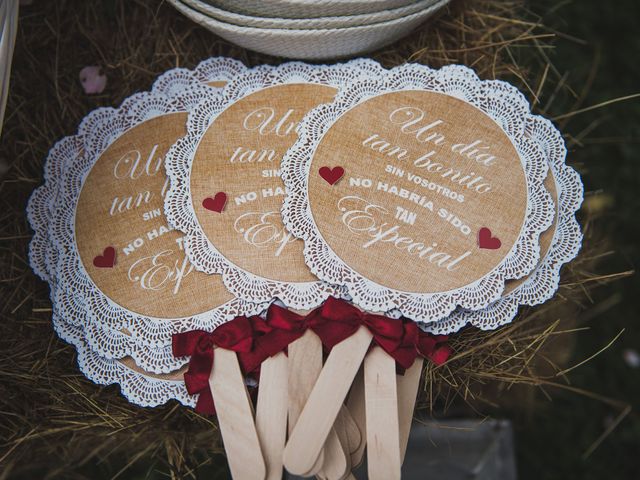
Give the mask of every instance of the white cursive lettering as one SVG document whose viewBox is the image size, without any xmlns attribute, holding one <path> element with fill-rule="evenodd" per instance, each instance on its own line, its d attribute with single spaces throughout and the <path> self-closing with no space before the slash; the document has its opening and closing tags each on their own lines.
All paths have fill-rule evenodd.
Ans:
<svg viewBox="0 0 640 480">
<path fill-rule="evenodd" d="M 274 255 L 276 257 L 280 256 L 285 246 L 297 240 L 284 227 L 281 222 L 279 212 L 271 211 L 269 212 L 248 212 L 238 217 L 234 223 L 234 228 L 238 233 L 242 234 L 243 239 L 248 243 L 258 248 L 263 248 L 275 244 L 276 248 Z"/>
<path fill-rule="evenodd" d="M 138 260 L 132 264 L 128 271 L 128 277 L 130 281 L 135 282 L 143 289 L 148 290 L 159 291 L 171 286 L 174 295 L 179 292 L 183 279 L 193 271 L 193 267 L 188 261 L 187 257 L 179 258 L 175 258 L 172 250 L 165 250 L 150 256 L 144 257 Z"/>
<path fill-rule="evenodd" d="M 401 234 L 400 225 L 392 225 L 383 221 L 382 217 L 389 215 L 389 211 L 383 207 L 371 203 L 364 199 L 357 196 L 345 196 L 338 201 L 337 206 L 342 215 L 341 220 L 349 231 L 357 235 L 363 234 L 370 238 L 361 245 L 364 250 L 376 245 L 391 244 L 395 248 L 416 256 L 449 271 L 457 269 L 461 261 L 470 255 L 470 250 L 455 258 L 451 255 L 438 249 L 438 245 L 435 241 L 428 245 Z"/>
</svg>

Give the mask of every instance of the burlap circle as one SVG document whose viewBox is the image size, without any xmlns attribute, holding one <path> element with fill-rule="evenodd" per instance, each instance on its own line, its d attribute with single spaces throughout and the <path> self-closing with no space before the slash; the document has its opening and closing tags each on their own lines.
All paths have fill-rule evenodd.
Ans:
<svg viewBox="0 0 640 480">
<path fill-rule="evenodd" d="M 521 233 L 527 208 L 527 189 L 525 172 L 515 147 L 499 125 L 479 109 L 453 96 L 429 91 L 403 91 L 383 94 L 364 101 L 341 116 L 324 135 L 314 153 L 310 166 L 308 190 L 311 213 L 322 237 L 337 256 L 360 275 L 387 288 L 421 294 L 445 292 L 466 286 L 486 276 L 508 256 Z M 485 228 L 491 229 L 490 236 L 500 239 L 500 248 L 486 248 L 496 242 L 478 233 Z M 344 175 L 336 184 L 331 184 L 339 172 L 336 167 L 344 168 Z"/>
<path fill-rule="evenodd" d="M 302 251 L 303 243 L 288 232 L 282 223 L 280 212 L 285 191 L 279 170 L 282 156 L 296 140 L 298 124 L 307 112 L 319 104 L 331 101 L 336 93 L 335 88 L 325 85 L 305 83 L 280 85 L 261 89 L 235 102 L 217 116 L 201 139 L 194 155 L 190 177 L 190 184 L 193 206 L 197 220 L 207 238 L 223 256 L 239 268 L 266 279 L 282 282 L 312 282 L 317 280 L 305 265 Z M 227 196 L 227 204 L 222 212 L 213 211 L 202 206 L 206 198 L 214 199 L 221 191 Z"/>
<path fill-rule="evenodd" d="M 75 225 L 76 242 L 82 263 L 92 281 L 106 296 L 119 305 L 139 315 L 161 318 L 178 318 L 191 316 L 211 310 L 230 301 L 234 297 L 227 291 L 219 277 L 204 274 L 195 270 L 187 260 L 181 244 L 182 235 L 168 227 L 163 208 L 163 198 L 169 183 L 164 170 L 164 157 L 173 143 L 185 134 L 186 113 L 174 113 L 156 117 L 140 124 L 123 134 L 105 150 L 90 171 L 84 182 L 76 208 Z M 94 266 L 94 259 L 102 255 L 108 246 L 116 249 L 115 262 L 112 268 Z"/>
</svg>

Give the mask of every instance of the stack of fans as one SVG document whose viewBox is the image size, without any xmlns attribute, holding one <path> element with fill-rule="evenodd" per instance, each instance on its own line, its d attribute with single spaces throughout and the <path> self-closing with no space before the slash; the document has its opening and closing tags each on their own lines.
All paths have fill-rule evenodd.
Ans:
<svg viewBox="0 0 640 480">
<path fill-rule="evenodd" d="M 80 370 L 100 385 L 117 383 L 129 401 L 149 408 L 174 399 L 204 414 L 216 414 L 233 478 L 281 479 L 283 472 L 333 479 L 349 478 L 366 450 L 369 479 L 399 479 L 424 363 L 440 366 L 453 354 L 447 338 L 463 328 L 494 329 L 512 321 L 521 305 L 535 306 L 549 299 L 558 288 L 560 268 L 576 256 L 583 236 L 574 216 L 582 201 L 582 184 L 576 172 L 566 165 L 564 140 L 550 121 L 532 114 L 527 100 L 513 87 L 501 81 L 482 81 L 467 67 L 455 65 L 436 70 L 412 63 L 389 70 L 366 58 L 335 65 L 311 65 L 299 62 L 250 69 L 230 58 L 211 58 L 193 70 L 174 69 L 158 77 L 150 91 L 132 95 L 117 108 L 101 108 L 87 115 L 74 135 L 61 139 L 51 150 L 45 166 L 45 182 L 31 197 L 27 213 L 35 235 L 29 249 L 33 270 L 50 285 L 54 327 L 60 336 L 77 347 Z"/>
</svg>

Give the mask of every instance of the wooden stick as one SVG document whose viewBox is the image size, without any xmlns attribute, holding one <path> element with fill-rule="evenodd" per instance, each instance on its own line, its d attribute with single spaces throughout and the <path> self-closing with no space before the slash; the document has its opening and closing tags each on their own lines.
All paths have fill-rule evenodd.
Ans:
<svg viewBox="0 0 640 480">
<path fill-rule="evenodd" d="M 397 382 L 398 403 L 399 423 L 400 445 L 401 462 L 403 463 L 406 453 L 408 442 L 420 381 L 424 360 L 422 357 L 417 357 L 413 365 L 406 371 L 404 375 L 397 375 Z"/>
<path fill-rule="evenodd" d="M 364 376 L 364 368 L 362 367 L 358 372 L 351 388 L 347 402 L 347 406 L 352 418 L 360 431 L 361 439 L 360 445 L 351 455 L 351 462 L 353 468 L 357 467 L 362 461 L 364 455 L 364 451 L 366 447 L 366 418 L 365 399 Z"/>
<path fill-rule="evenodd" d="M 261 366 L 256 412 L 256 426 L 266 465 L 266 480 L 281 480 L 283 473 L 282 455 L 286 441 L 287 429 L 287 367 L 288 361 L 286 353 L 282 352 L 265 360 Z"/>
<path fill-rule="evenodd" d="M 318 336 L 309 330 L 299 339 L 291 343 L 288 347 L 289 363 L 290 367 L 288 371 L 288 430 L 290 435 L 293 429 L 322 369 L 323 356 L 322 343 Z M 320 471 L 324 463 L 324 453 L 322 450 L 313 466 L 305 475 L 312 475 Z"/>
<path fill-rule="evenodd" d="M 284 453 L 284 464 L 288 471 L 296 475 L 303 475 L 311 469 L 315 463 L 331 430 L 343 402 L 372 340 L 372 334 L 364 327 L 360 327 L 358 331 L 353 335 L 334 347 L 326 362 L 289 438 Z"/>
<path fill-rule="evenodd" d="M 376 346 L 366 356 L 364 362 L 366 418 L 368 452 L 367 459 L 368 476 L 370 480 L 400 480 L 401 471 L 398 406 L 396 370 L 395 360 L 380 348 Z"/>
<path fill-rule="evenodd" d="M 350 426 L 349 422 L 352 421 L 346 408 L 343 403 L 340 409 L 334 427 L 340 442 L 342 449 L 341 453 L 344 458 L 344 463 L 342 464 L 340 469 L 336 468 L 336 472 L 340 474 L 336 478 L 339 480 L 345 478 L 352 468 L 350 455 L 351 451 L 351 442 L 349 430 Z"/>
<path fill-rule="evenodd" d="M 321 341 L 317 335 L 309 330 L 300 338 L 288 346 L 289 362 L 288 387 L 289 433 L 291 433 L 312 391 L 316 381 L 322 370 L 323 354 L 323 349 Z M 319 473 L 328 466 L 327 461 L 332 462 L 331 471 L 343 468 L 342 465 L 346 464 L 346 458 L 340 458 L 344 455 L 336 431 L 332 428 L 327 439 L 329 450 L 330 460 L 325 459 L 325 452 L 323 448 L 313 466 L 310 470 L 303 474 L 309 476 Z"/>
<path fill-rule="evenodd" d="M 232 477 L 236 479 L 265 479 L 266 469 L 254 420 L 252 404 L 245 386 L 244 379 L 235 352 L 216 347 L 214 365 L 209 378 L 209 384 L 215 401 L 218 420 Z"/>
<path fill-rule="evenodd" d="M 347 450 L 350 457 L 355 452 L 359 449 L 364 440 L 359 429 L 348 408 L 344 404 L 341 408 L 338 419 L 342 418 L 348 441 L 348 448 Z"/>
<path fill-rule="evenodd" d="M 288 371 L 288 404 L 289 434 L 291 434 L 306 403 L 309 396 L 322 369 L 323 356 L 322 343 L 318 336 L 309 329 L 302 337 L 290 344 L 288 348 L 289 362 L 290 367 Z"/>
<path fill-rule="evenodd" d="M 302 476 L 309 477 L 318 474 L 322 469 L 324 465 L 325 459 L 325 449 L 323 448 L 320 453 L 317 460 L 316 461 L 311 469 Z"/>
<path fill-rule="evenodd" d="M 338 417 L 328 437 L 323 448 L 324 456 L 324 461 L 321 469 L 317 474 L 318 478 L 329 480 L 341 480 L 350 470 L 350 456 L 347 450 L 346 446 L 348 442 L 340 417 Z"/>
</svg>

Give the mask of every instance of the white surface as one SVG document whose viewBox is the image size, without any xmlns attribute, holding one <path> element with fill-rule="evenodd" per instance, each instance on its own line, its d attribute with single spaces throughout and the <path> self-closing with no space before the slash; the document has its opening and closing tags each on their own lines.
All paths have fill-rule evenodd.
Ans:
<svg viewBox="0 0 640 480">
<path fill-rule="evenodd" d="M 238 26 L 211 18 L 189 7 L 178 0 L 168 0 L 175 8 L 195 22 L 210 30 L 226 40 L 248 49 L 276 56 L 301 59 L 316 60 L 351 56 L 381 48 L 408 34 L 450 1 L 441 0 L 426 9 L 404 17 L 370 25 L 333 29 L 300 30 L 292 29 L 273 29 Z"/>
<path fill-rule="evenodd" d="M 415 3 L 416 0 L 205 0 L 209 4 L 228 11 L 255 16 L 290 18 L 302 18 L 364 14 L 402 7 Z"/>
<path fill-rule="evenodd" d="M 418 12 L 427 8 L 436 3 L 439 0 L 419 0 L 406 6 L 370 13 L 350 15 L 301 18 L 294 19 L 254 16 L 241 14 L 217 8 L 202 0 L 179 0 L 184 4 L 212 18 L 238 26 L 277 29 L 320 29 L 339 28 L 368 25 L 401 18 Z"/>
<path fill-rule="evenodd" d="M 12 60 L 18 24 L 18 6 L 19 0 L 3 0 L 0 3 L 0 99 L 0 132 L 1 134 L 8 93 Z M 0 175 L 4 172 L 0 171 Z"/>
</svg>

